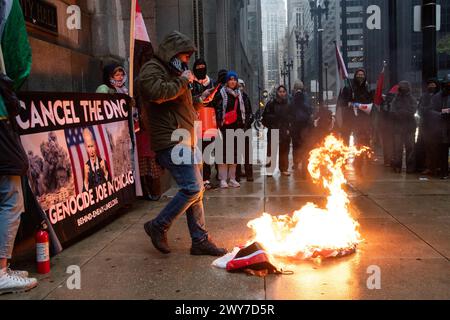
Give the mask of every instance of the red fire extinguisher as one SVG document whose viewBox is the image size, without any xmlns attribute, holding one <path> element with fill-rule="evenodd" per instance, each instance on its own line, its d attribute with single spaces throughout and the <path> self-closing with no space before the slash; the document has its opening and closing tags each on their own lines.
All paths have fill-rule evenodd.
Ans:
<svg viewBox="0 0 450 320">
<path fill-rule="evenodd" d="M 41 274 L 46 274 L 50 272 L 50 263 L 49 240 L 49 235 L 44 225 L 37 233 L 35 238 L 36 242 L 36 254 L 37 268 L 37 272 Z"/>
</svg>

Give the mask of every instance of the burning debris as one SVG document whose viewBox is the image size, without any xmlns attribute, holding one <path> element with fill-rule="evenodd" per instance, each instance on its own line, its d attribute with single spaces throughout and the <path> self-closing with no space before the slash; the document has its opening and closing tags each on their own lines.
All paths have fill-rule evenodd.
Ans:
<svg viewBox="0 0 450 320">
<path fill-rule="evenodd" d="M 309 160 L 308 169 L 314 183 L 321 184 L 328 192 L 326 208 L 320 208 L 312 203 L 308 203 L 292 215 L 286 215 L 275 217 L 265 213 L 259 218 L 250 221 L 248 225 L 254 232 L 254 237 L 252 241 L 258 241 L 271 255 L 283 257 L 300 257 L 304 259 L 319 257 L 334 257 L 352 253 L 356 250 L 357 244 L 362 240 L 358 230 L 358 223 L 351 217 L 348 206 L 349 198 L 343 187 L 346 182 L 344 175 L 344 170 L 349 159 L 370 150 L 366 147 L 359 149 L 354 146 L 346 146 L 343 142 L 332 135 L 326 137 L 322 146 L 311 151 Z"/>
<path fill-rule="evenodd" d="M 330 134 L 324 141 L 323 145 L 311 151 L 309 161 L 308 170 L 314 183 L 322 185 L 328 192 L 326 208 L 319 208 L 316 204 L 308 203 L 292 215 L 273 216 L 264 212 L 261 217 L 250 221 L 247 226 L 253 230 L 254 235 L 247 248 L 251 248 L 255 242 L 259 244 L 264 255 L 271 257 L 290 257 L 303 259 L 337 257 L 347 255 L 355 252 L 358 244 L 362 241 L 361 236 L 358 230 L 359 225 L 351 216 L 349 209 L 349 198 L 343 187 L 346 182 L 344 171 L 345 167 L 350 159 L 362 155 L 370 150 L 366 147 L 359 149 L 354 146 L 346 146 L 343 142 Z M 228 257 L 227 271 L 229 269 L 229 265 L 237 256 L 234 250 L 234 257 Z"/>
</svg>

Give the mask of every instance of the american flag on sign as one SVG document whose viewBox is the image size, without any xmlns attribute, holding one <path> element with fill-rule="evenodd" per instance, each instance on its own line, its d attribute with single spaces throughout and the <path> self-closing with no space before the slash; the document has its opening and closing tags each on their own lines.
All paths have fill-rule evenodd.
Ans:
<svg viewBox="0 0 450 320">
<path fill-rule="evenodd" d="M 74 180 L 76 194 L 81 193 L 83 189 L 84 173 L 84 165 L 88 160 L 88 156 L 84 145 L 83 132 L 84 128 L 69 128 L 71 129 L 64 129 L 67 146 L 69 152 Z M 98 156 L 106 161 L 107 168 L 113 178 L 114 174 L 110 159 L 111 152 L 110 143 L 105 128 L 101 125 L 97 125 L 95 126 L 87 127 L 91 132 L 94 137 Z"/>
</svg>

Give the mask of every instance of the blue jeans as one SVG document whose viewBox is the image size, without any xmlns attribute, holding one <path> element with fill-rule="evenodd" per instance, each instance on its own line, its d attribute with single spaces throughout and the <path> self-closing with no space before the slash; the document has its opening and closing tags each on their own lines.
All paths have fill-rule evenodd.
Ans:
<svg viewBox="0 0 450 320">
<path fill-rule="evenodd" d="M 0 259 L 11 259 L 15 239 L 20 222 L 20 216 L 24 209 L 23 196 L 21 186 L 21 176 L 0 176 Z"/>
<path fill-rule="evenodd" d="M 167 231 L 178 216 L 186 212 L 187 222 L 193 244 L 199 243 L 208 239 L 208 233 L 206 229 L 203 201 L 203 195 L 204 191 L 201 165 L 194 163 L 194 151 L 184 146 L 180 152 L 189 158 L 188 163 L 175 164 L 172 160 L 172 148 L 157 152 L 157 159 L 160 165 L 169 171 L 175 180 L 180 189 L 176 195 L 167 205 L 154 220 L 155 225 L 160 228 Z"/>
</svg>

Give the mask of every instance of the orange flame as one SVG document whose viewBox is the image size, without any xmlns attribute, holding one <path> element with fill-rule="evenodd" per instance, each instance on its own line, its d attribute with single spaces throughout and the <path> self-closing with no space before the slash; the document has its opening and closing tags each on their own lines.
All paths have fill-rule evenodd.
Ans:
<svg viewBox="0 0 450 320">
<path fill-rule="evenodd" d="M 270 254 L 277 256 L 285 256 L 290 257 L 301 256 L 306 259 L 313 257 L 322 251 L 329 250 L 333 251 L 349 249 L 354 249 L 361 240 L 358 230 L 359 225 L 351 216 L 348 208 L 349 198 L 343 187 L 346 182 L 344 175 L 344 167 L 351 158 L 368 151 L 367 146 L 359 149 L 354 146 L 347 146 L 331 134 L 325 140 L 322 146 L 311 151 L 309 160 L 308 169 L 315 183 L 322 183 L 323 187 L 329 191 L 326 208 L 320 208 L 312 203 L 308 203 L 299 210 L 294 212 L 292 216 L 286 215 L 276 217 L 264 212 L 261 217 L 251 221 L 246 225 L 254 231 L 254 237 L 251 242 L 259 242 L 266 250 Z"/>
</svg>

